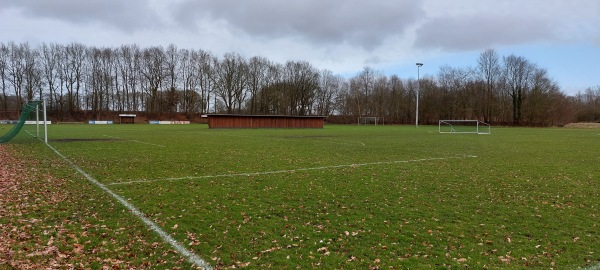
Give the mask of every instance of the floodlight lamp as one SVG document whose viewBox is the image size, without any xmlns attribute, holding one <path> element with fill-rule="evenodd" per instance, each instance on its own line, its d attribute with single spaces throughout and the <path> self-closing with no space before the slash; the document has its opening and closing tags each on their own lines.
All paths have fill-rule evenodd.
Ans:
<svg viewBox="0 0 600 270">
<path fill-rule="evenodd" d="M 417 63 L 415 64 L 419 67 L 423 66 L 423 63 Z"/>
</svg>

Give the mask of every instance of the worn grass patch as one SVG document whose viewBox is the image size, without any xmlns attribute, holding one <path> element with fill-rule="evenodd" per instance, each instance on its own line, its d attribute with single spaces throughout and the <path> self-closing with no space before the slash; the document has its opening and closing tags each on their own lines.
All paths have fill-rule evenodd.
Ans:
<svg viewBox="0 0 600 270">
<path fill-rule="evenodd" d="M 84 126 L 51 126 L 51 139 L 70 138 L 121 138 L 109 143 L 101 141 L 77 141 L 70 143 L 50 143 L 59 151 L 95 178 L 137 207 L 176 239 L 217 268 L 237 267 L 286 269 L 291 268 L 350 269 L 510 268 L 517 269 L 539 268 L 573 269 L 597 265 L 600 260 L 600 204 L 597 199 L 599 194 L 600 156 L 597 150 L 598 135 L 583 129 L 492 128 L 492 135 L 438 134 L 437 127 L 359 126 L 330 126 L 317 130 L 210 130 L 202 125 L 170 126 L 135 125 Z M 81 210 L 92 207 L 103 214 L 103 221 L 89 220 L 93 226 L 140 223 L 101 191 L 88 186 L 84 196 L 95 196 L 94 200 L 78 200 Z M 42 145 L 22 143 L 12 146 L 30 159 L 55 159 Z M 53 176 L 75 183 L 63 186 L 77 193 L 86 184 L 68 169 L 48 166 Z M 153 236 L 151 232 L 137 227 L 136 231 L 145 232 L 144 238 Z M 177 265 L 178 257 L 164 259 Z"/>
</svg>

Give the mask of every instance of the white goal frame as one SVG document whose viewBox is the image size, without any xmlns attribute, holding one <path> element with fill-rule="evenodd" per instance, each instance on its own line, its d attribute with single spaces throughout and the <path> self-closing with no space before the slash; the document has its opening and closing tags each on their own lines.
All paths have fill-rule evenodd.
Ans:
<svg viewBox="0 0 600 270">
<path fill-rule="evenodd" d="M 25 123 L 27 125 L 36 125 L 36 132 L 35 137 L 38 138 L 47 144 L 48 142 L 48 129 L 47 127 L 48 123 L 47 119 L 46 100 L 42 99 L 40 104 L 36 105 L 35 116 L 35 120 L 26 120 Z M 44 129 L 43 136 L 43 140 L 40 136 L 40 124 L 42 124 Z M 40 120 L 40 113 L 42 113 L 43 120 Z"/>
<path fill-rule="evenodd" d="M 477 120 L 439 120 L 438 127 L 438 132 L 444 134 L 491 134 L 491 125 L 487 123 Z M 469 126 L 469 129 L 460 129 L 461 123 L 464 124 L 461 126 Z M 443 131 L 442 127 L 447 127 Z"/>
<path fill-rule="evenodd" d="M 373 125 L 377 126 L 378 125 L 385 125 L 385 122 L 383 117 L 358 117 L 358 125 Z M 370 122 L 367 122 L 368 121 Z"/>
</svg>

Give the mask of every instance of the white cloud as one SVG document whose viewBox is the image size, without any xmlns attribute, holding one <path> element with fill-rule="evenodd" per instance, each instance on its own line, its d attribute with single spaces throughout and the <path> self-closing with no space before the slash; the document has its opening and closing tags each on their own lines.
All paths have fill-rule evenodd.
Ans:
<svg viewBox="0 0 600 270">
<path fill-rule="evenodd" d="M 480 16 L 476 15 L 468 17 L 441 17 L 430 20 L 417 29 L 418 36 L 415 45 L 422 48 L 438 48 L 448 51 L 464 51 L 479 50 L 504 45 L 509 45 L 558 39 L 556 35 L 548 24 L 535 18 L 485 16 Z"/>
<path fill-rule="evenodd" d="M 600 56 L 594 54 L 600 46 L 600 1 L 594 0 L 565 1 L 561 0 L 505 0 L 501 1 L 481 0 L 376 0 L 314 0 L 290 1 L 256 0 L 53 0 L 3 0 L 0 6 L 0 25 L 9 26 L 0 28 L 1 42 L 64 43 L 78 42 L 91 46 L 119 46 L 123 44 L 137 44 L 144 47 L 174 44 L 180 48 L 202 49 L 221 57 L 225 52 L 235 52 L 247 57 L 262 56 L 280 64 L 288 60 L 307 61 L 319 68 L 327 68 L 336 73 L 351 74 L 369 66 L 377 70 L 390 70 L 404 65 L 411 74 L 415 62 L 428 61 L 424 70 L 435 73 L 437 63 L 454 65 L 463 58 L 471 65 L 477 60 L 464 55 L 475 55 L 488 48 L 498 48 L 527 58 L 529 52 L 518 50 L 524 47 L 538 47 L 549 51 L 556 47 L 576 47 L 585 44 L 597 49 L 588 57 L 596 59 Z"/>
<path fill-rule="evenodd" d="M 5 0 L 3 4 L 5 8 L 9 8 L 18 9 L 25 16 L 38 19 L 54 19 L 73 24 L 78 25 L 100 24 L 110 26 L 126 32 L 132 32 L 142 29 L 153 27 L 159 20 L 157 14 L 153 11 L 145 0 L 129 0 L 125 1 L 117 0 L 54 0 L 50 1 L 44 0 Z"/>
<path fill-rule="evenodd" d="M 416 46 L 428 46 L 450 51 L 472 50 L 503 45 L 517 45 L 541 43 L 589 41 L 600 34 L 597 26 L 600 22 L 600 2 L 595 0 L 567 1 L 558 0 L 534 1 L 507 0 L 503 1 L 483 1 L 461 0 L 452 1 L 426 0 L 424 6 L 427 14 L 418 30 Z"/>
<path fill-rule="evenodd" d="M 405 31 L 422 12 L 418 2 L 409 0 L 397 1 L 354 1 L 340 0 L 322 1 L 316 0 L 294 1 L 269 1 L 265 0 L 249 1 L 222 0 L 216 1 L 190 1 L 183 2 L 175 11 L 175 17 L 180 18 L 180 25 L 186 27 L 202 20 L 226 21 L 230 28 L 245 33 L 251 38 L 266 40 L 270 39 L 293 38 L 317 46 L 333 44 L 338 45 L 350 45 L 371 50 L 380 46 L 389 35 L 402 35 Z"/>
</svg>

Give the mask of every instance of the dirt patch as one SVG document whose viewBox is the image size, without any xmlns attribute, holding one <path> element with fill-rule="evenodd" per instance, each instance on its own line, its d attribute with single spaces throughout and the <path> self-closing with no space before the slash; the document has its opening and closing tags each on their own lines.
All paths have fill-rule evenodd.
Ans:
<svg viewBox="0 0 600 270">
<path fill-rule="evenodd" d="M 63 139 L 59 139 L 49 140 L 52 142 L 62 142 L 66 143 L 75 142 L 86 142 L 105 141 L 118 141 L 122 139 L 110 138 L 65 138 Z"/>
<path fill-rule="evenodd" d="M 600 123 L 571 123 L 564 126 L 566 128 L 600 128 Z"/>
</svg>

